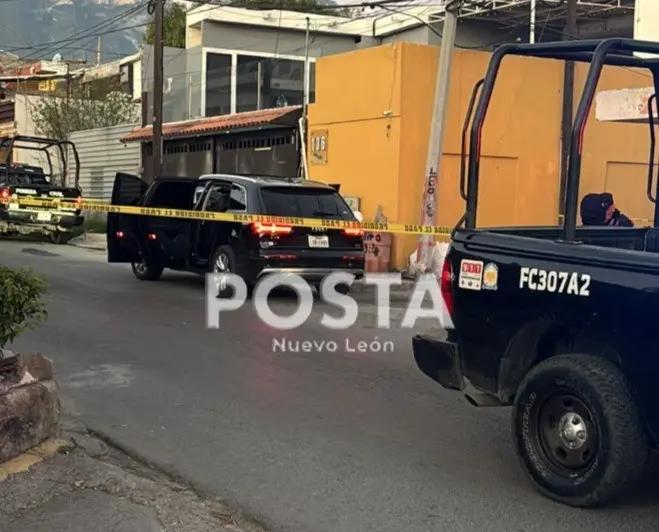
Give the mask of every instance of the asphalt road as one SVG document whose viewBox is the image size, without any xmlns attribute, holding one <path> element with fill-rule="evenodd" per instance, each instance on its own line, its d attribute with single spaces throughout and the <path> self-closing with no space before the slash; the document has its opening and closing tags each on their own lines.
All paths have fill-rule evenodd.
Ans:
<svg viewBox="0 0 659 532">
<path fill-rule="evenodd" d="M 632 500 L 619 508 L 600 511 L 578 511 L 549 502 L 532 489 L 519 468 L 510 443 L 508 410 L 470 408 L 459 395 L 443 391 L 416 370 L 411 355 L 409 330 L 375 330 L 374 309 L 363 306 L 359 325 L 348 331 L 329 331 L 312 322 L 286 335 L 293 339 L 337 341 L 337 352 L 273 352 L 273 336 L 282 337 L 258 321 L 249 306 L 222 317 L 220 330 L 206 330 L 203 285 L 197 277 L 173 274 L 156 283 L 139 283 L 125 266 L 107 265 L 103 253 L 75 248 L 2 241 L 0 247 L 2 265 L 31 265 L 50 281 L 50 321 L 38 331 L 20 337 L 15 350 L 41 352 L 54 359 L 66 407 L 94 430 L 99 430 L 148 459 L 243 510 L 273 529 L 294 532 L 413 532 L 432 531 L 524 532 L 577 530 L 581 532 L 656 531 L 659 516 L 659 482 L 652 478 Z M 376 338 L 395 342 L 395 352 L 363 353 L 347 350 L 344 343 Z M 275 306 L 292 307 L 290 300 L 283 297 Z"/>
</svg>

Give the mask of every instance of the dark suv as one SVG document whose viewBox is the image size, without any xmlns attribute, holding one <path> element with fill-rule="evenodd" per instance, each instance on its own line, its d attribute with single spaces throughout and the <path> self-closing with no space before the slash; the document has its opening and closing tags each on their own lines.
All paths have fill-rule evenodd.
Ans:
<svg viewBox="0 0 659 532">
<path fill-rule="evenodd" d="M 107 227 L 108 261 L 112 263 L 131 263 L 135 276 L 141 280 L 157 280 L 166 268 L 197 273 L 214 272 L 229 272 L 239 274 L 250 287 L 263 275 L 274 273 L 298 274 L 312 283 L 320 283 L 325 276 L 337 270 L 348 271 L 360 279 L 364 274 L 363 232 L 359 229 L 309 228 L 282 224 L 242 221 L 213 221 L 119 214 L 109 214 Z M 113 189 L 112 204 L 205 212 L 220 212 L 273 217 L 320 218 L 356 222 L 356 216 L 334 187 L 308 180 L 220 175 L 206 175 L 197 179 L 175 178 L 160 178 L 148 185 L 136 176 L 118 173 Z"/>
</svg>

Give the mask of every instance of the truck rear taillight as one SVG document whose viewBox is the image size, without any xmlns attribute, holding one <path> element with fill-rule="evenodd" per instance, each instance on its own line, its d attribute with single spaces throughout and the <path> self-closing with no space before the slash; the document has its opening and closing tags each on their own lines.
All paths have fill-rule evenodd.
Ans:
<svg viewBox="0 0 659 532">
<path fill-rule="evenodd" d="M 292 227 L 287 225 L 275 224 L 268 224 L 259 222 L 251 223 L 252 230 L 255 234 L 264 235 L 262 234 L 273 235 L 279 235 L 290 234 L 292 231 Z"/>
<path fill-rule="evenodd" d="M 446 306 L 447 312 L 452 316 L 454 304 L 452 280 L 453 276 L 450 262 L 447 257 L 444 261 L 441 275 L 440 286 L 441 294 Z"/>
</svg>

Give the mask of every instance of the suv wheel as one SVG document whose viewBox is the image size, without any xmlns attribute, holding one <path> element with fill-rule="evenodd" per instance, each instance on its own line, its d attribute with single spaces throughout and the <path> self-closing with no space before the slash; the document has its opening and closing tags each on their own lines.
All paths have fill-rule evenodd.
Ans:
<svg viewBox="0 0 659 532">
<path fill-rule="evenodd" d="M 136 278 L 140 280 L 147 281 L 153 281 L 157 280 L 161 277 L 164 270 L 163 266 L 156 265 L 147 263 L 146 261 L 135 263 L 131 263 L 132 270 Z"/>
<path fill-rule="evenodd" d="M 211 273 L 218 274 L 223 274 L 236 273 L 236 259 L 235 254 L 230 246 L 225 245 L 220 247 L 214 252 L 210 267 Z M 228 282 L 220 279 L 218 289 L 218 297 L 231 297 L 233 290 L 228 284 Z"/>
<path fill-rule="evenodd" d="M 527 475 L 539 490 L 551 499 L 576 507 L 594 507 L 609 503 L 631 489 L 639 478 L 647 461 L 649 447 L 641 418 L 626 380 L 616 364 L 595 356 L 572 354 L 551 358 L 532 368 L 523 380 L 516 395 L 513 413 L 513 433 L 516 451 Z"/>
<path fill-rule="evenodd" d="M 351 290 L 351 285 L 346 283 L 339 283 L 335 285 L 335 291 L 340 294 L 348 294 Z M 316 285 L 316 289 L 319 295 L 321 294 L 321 284 L 323 283 L 319 283 L 317 284 Z"/>
</svg>

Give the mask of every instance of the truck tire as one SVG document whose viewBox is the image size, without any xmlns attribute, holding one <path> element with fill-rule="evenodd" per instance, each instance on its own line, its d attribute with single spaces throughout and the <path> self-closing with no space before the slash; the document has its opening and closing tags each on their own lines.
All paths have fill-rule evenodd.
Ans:
<svg viewBox="0 0 659 532">
<path fill-rule="evenodd" d="M 58 231 L 54 231 L 49 234 L 51 243 L 58 245 L 64 245 L 68 243 L 75 235 L 65 232 Z"/>
<path fill-rule="evenodd" d="M 515 448 L 524 470 L 535 486 L 547 497 L 570 506 L 586 508 L 601 506 L 612 502 L 632 489 L 641 476 L 649 454 L 649 443 L 633 396 L 624 376 L 615 364 L 602 358 L 589 355 L 571 354 L 557 356 L 541 362 L 530 370 L 521 383 L 514 402 L 512 426 Z"/>
<path fill-rule="evenodd" d="M 164 266 L 153 264 L 147 264 L 145 261 L 140 263 L 131 263 L 132 271 L 136 278 L 142 281 L 155 281 L 160 279 L 164 270 Z"/>
</svg>

